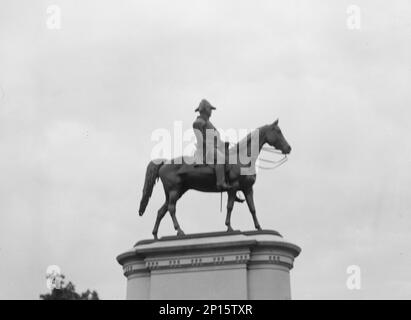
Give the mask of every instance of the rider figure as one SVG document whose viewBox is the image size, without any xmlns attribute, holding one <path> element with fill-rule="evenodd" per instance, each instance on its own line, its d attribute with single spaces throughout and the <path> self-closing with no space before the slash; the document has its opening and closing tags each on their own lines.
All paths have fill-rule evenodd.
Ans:
<svg viewBox="0 0 411 320">
<path fill-rule="evenodd" d="M 197 163 L 211 164 L 215 164 L 216 180 L 216 186 L 218 190 L 225 191 L 230 189 L 231 187 L 225 180 L 225 165 L 226 161 L 225 154 L 225 144 L 221 139 L 218 131 L 210 121 L 212 110 L 216 110 L 207 100 L 203 99 L 200 103 L 198 108 L 194 111 L 201 113 L 200 114 L 193 123 L 193 127 L 197 141 L 196 160 Z"/>
</svg>

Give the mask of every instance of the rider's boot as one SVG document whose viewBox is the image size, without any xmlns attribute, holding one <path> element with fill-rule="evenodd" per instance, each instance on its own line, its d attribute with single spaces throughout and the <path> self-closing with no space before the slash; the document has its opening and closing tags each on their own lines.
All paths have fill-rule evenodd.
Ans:
<svg viewBox="0 0 411 320">
<path fill-rule="evenodd" d="M 215 165 L 216 177 L 216 186 L 219 191 L 226 191 L 231 189 L 232 188 L 225 180 L 225 165 L 223 164 L 217 164 Z"/>
</svg>

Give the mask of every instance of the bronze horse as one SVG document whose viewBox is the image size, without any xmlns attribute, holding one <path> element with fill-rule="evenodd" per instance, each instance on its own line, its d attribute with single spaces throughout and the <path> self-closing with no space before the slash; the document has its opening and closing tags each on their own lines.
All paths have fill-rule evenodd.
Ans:
<svg viewBox="0 0 411 320">
<path fill-rule="evenodd" d="M 221 192 L 216 187 L 214 169 L 212 165 L 201 165 L 198 169 L 184 161 L 185 157 L 167 161 L 161 159 L 150 161 L 147 168 L 144 187 L 138 215 L 142 216 L 145 210 L 152 193 L 156 180 L 161 179 L 165 193 L 165 202 L 158 211 L 156 222 L 152 233 L 155 239 L 157 239 L 158 228 L 162 219 L 168 211 L 170 214 L 176 231 L 178 236 L 183 236 L 184 234 L 176 218 L 176 204 L 178 200 L 184 193 L 190 189 L 206 192 Z M 231 222 L 231 213 L 233 209 L 234 203 L 237 199 L 236 192 L 241 191 L 245 196 L 246 201 L 253 218 L 255 229 L 262 230 L 257 219 L 253 196 L 253 186 L 256 180 L 256 173 L 250 174 L 242 174 L 242 169 L 250 168 L 254 170 L 258 156 L 262 148 L 266 143 L 285 154 L 289 154 L 292 149 L 284 137 L 278 125 L 278 119 L 271 124 L 260 127 L 249 134 L 242 140 L 228 150 L 230 156 L 237 160 L 227 165 L 227 177 L 232 189 L 228 190 L 227 211 L 225 223 L 227 227 L 227 231 L 232 231 Z M 240 159 L 245 159 L 245 152 L 248 155 L 253 143 L 256 144 L 257 152 L 252 153 L 248 163 L 243 164 Z M 184 166 L 191 166 L 192 170 L 182 174 L 181 168 Z"/>
</svg>

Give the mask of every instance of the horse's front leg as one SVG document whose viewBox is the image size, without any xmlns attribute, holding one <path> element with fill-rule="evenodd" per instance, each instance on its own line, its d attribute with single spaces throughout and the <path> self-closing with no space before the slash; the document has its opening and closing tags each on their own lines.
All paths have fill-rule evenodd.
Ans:
<svg viewBox="0 0 411 320">
<path fill-rule="evenodd" d="M 253 189 L 251 188 L 247 190 L 246 189 L 245 195 L 247 204 L 252 215 L 255 227 L 257 230 L 261 230 L 261 227 L 259 223 L 257 218 L 256 213 L 253 196 Z"/>
<path fill-rule="evenodd" d="M 227 209 L 227 213 L 226 217 L 225 224 L 227 227 L 227 232 L 229 232 L 233 231 L 232 227 L 231 226 L 231 215 L 233 208 L 235 200 L 236 192 L 231 190 L 231 191 L 228 192 Z"/>
</svg>

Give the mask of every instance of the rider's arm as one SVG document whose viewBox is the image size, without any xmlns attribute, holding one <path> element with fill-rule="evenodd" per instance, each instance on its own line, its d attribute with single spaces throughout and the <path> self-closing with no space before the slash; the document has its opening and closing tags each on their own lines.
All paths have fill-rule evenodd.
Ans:
<svg viewBox="0 0 411 320">
<path fill-rule="evenodd" d="M 200 131 L 202 136 L 204 137 L 205 133 L 205 128 L 206 122 L 205 120 L 201 118 L 198 118 L 194 121 L 193 125 L 193 129 L 199 130 Z"/>
</svg>

